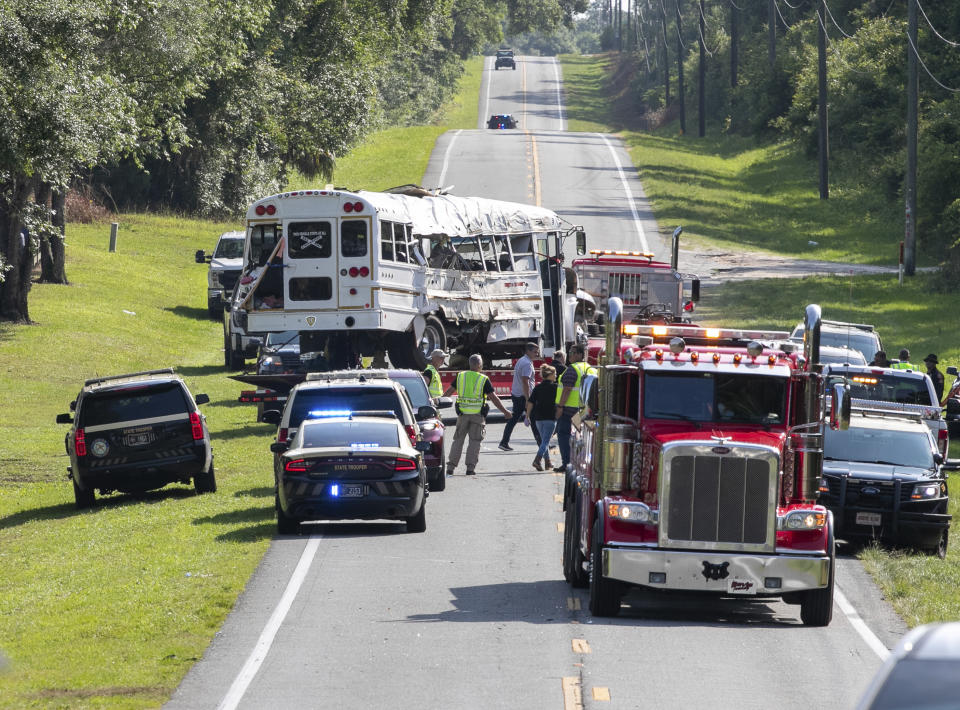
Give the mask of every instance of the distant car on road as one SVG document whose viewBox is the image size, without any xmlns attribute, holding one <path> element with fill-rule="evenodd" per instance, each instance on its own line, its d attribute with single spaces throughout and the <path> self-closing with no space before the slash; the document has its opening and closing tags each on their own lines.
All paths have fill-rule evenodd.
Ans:
<svg viewBox="0 0 960 710">
<path fill-rule="evenodd" d="M 874 677 L 855 710 L 935 710 L 958 707 L 960 703 L 960 621 L 919 626 L 905 634 Z"/>
<path fill-rule="evenodd" d="M 198 250 L 195 254 L 196 263 L 209 263 L 208 275 L 207 304 L 209 316 L 221 320 L 225 305 L 229 300 L 241 273 L 245 233 L 241 231 L 230 231 L 220 235 L 213 253 L 209 256 L 202 250 Z"/>
<path fill-rule="evenodd" d="M 513 49 L 502 49 L 497 51 L 495 62 L 495 71 L 502 67 L 508 67 L 514 70 L 516 69 L 516 65 Z"/>
<path fill-rule="evenodd" d="M 946 554 L 951 516 L 948 512 L 948 486 L 942 468 L 943 459 L 928 428 L 917 418 L 907 418 L 895 412 L 853 409 L 848 430 L 835 430 L 824 426 L 823 468 L 818 490 L 818 502 L 833 513 L 837 537 L 849 540 L 862 538 L 884 540 L 894 544 L 915 546 L 943 558 Z"/>
<path fill-rule="evenodd" d="M 205 394 L 191 395 L 184 381 L 170 368 L 86 380 L 77 398 L 69 405 L 74 414 L 59 414 L 56 423 L 72 423 L 65 440 L 66 450 L 70 458 L 69 475 L 73 482 L 77 508 L 90 507 L 94 502 L 96 489 L 103 495 L 114 491 L 139 492 L 155 489 L 176 481 L 187 483 L 192 479 L 197 493 L 215 492 L 216 486 L 210 438 L 205 419 L 196 405 L 208 403 L 209 397 Z"/>
<path fill-rule="evenodd" d="M 489 118 L 487 125 L 487 129 L 514 129 L 518 126 L 516 120 L 512 115 L 506 114 L 494 114 Z"/>
<path fill-rule="evenodd" d="M 275 504 L 279 534 L 298 534 L 302 522 L 311 520 L 376 519 L 397 519 L 405 521 L 408 532 L 424 532 L 426 528 L 425 507 L 427 492 L 427 477 L 421 454 L 392 410 L 377 412 L 355 412 L 327 410 L 309 413 L 290 442 L 276 443 L 270 446 L 279 459 Z"/>
</svg>

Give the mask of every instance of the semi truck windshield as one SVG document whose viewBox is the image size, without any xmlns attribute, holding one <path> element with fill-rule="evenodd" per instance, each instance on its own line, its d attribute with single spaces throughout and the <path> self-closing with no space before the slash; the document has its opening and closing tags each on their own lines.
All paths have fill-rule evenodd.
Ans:
<svg viewBox="0 0 960 710">
<path fill-rule="evenodd" d="M 785 420 L 787 378 L 774 376 L 710 372 L 697 373 L 681 372 L 646 372 L 644 379 L 644 418 L 676 419 L 692 421 L 767 424 L 782 424 Z"/>
</svg>

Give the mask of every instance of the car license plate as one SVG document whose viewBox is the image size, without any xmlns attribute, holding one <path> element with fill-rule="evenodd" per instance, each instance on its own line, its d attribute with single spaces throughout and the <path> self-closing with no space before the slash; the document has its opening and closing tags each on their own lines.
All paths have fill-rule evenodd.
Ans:
<svg viewBox="0 0 960 710">
<path fill-rule="evenodd" d="M 857 512 L 855 520 L 857 525 L 863 525 L 872 526 L 876 527 L 881 525 L 882 521 L 881 514 L 869 512 Z"/>
<path fill-rule="evenodd" d="M 340 485 L 339 497 L 344 498 L 354 498 L 363 497 L 365 494 L 365 486 L 361 485 Z"/>
<path fill-rule="evenodd" d="M 152 443 L 154 437 L 152 433 L 146 432 L 148 433 L 129 434 L 124 437 L 124 442 L 126 446 L 140 446 Z"/>
</svg>

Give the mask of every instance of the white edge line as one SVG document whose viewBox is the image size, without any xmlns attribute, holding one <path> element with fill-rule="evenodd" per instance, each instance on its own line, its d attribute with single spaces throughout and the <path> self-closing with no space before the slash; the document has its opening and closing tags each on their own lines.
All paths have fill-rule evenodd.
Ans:
<svg viewBox="0 0 960 710">
<path fill-rule="evenodd" d="M 490 114 L 489 112 L 490 96 L 490 86 L 492 79 L 490 73 L 491 70 L 489 66 L 492 61 L 492 58 L 486 58 L 484 62 L 485 84 L 485 101 L 483 114 L 479 117 L 478 128 L 484 128 L 486 125 L 486 121 Z"/>
<path fill-rule="evenodd" d="M 235 710 L 266 657 L 277 633 L 285 618 L 310 568 L 322 535 L 315 535 L 310 537 L 293 572 L 281 598 L 266 624 L 251 653 L 218 707 L 218 710 Z"/>
<path fill-rule="evenodd" d="M 641 243 L 642 251 L 647 252 L 651 252 L 635 205 L 634 199 L 621 164 L 612 145 L 604 134 L 596 133 L 596 135 L 601 138 L 608 148 L 618 172 L 619 178 L 622 184 L 634 221 L 635 227 Z"/>
<path fill-rule="evenodd" d="M 565 114 L 560 87 L 561 87 L 559 71 L 560 64 L 558 59 L 554 57 L 554 68 L 556 92 L 558 113 L 559 113 L 560 131 L 565 131 L 566 129 L 565 122 L 566 124 Z"/>
<path fill-rule="evenodd" d="M 874 653 L 882 660 L 886 660 L 890 653 L 886 647 L 870 629 L 860 616 L 856 610 L 839 588 L 835 588 L 834 593 L 834 597 L 838 606 L 853 627 Z"/>
<path fill-rule="evenodd" d="M 450 153 L 457 136 L 461 133 L 462 129 L 456 129 L 450 139 L 444 154 L 444 158 L 441 173 L 439 177 L 437 187 L 444 187 L 445 179 L 449 164 Z"/>
</svg>

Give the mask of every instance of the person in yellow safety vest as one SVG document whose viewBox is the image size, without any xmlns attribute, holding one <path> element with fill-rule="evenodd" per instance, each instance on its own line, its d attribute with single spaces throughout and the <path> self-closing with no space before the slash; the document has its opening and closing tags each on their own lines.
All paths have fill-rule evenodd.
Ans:
<svg viewBox="0 0 960 710">
<path fill-rule="evenodd" d="M 580 385 L 583 377 L 591 368 L 584 360 L 584 348 L 579 345 L 572 345 L 569 350 L 567 356 L 568 367 L 563 372 L 557 389 L 556 406 L 556 417 L 557 421 L 556 434 L 561 456 L 561 464 L 552 470 L 556 472 L 564 472 L 570 462 L 570 442 L 572 422 L 572 417 L 580 410 Z"/>
<path fill-rule="evenodd" d="M 485 434 L 485 418 L 489 408 L 486 402 L 488 397 L 506 418 L 510 415 L 497 395 L 488 377 L 480 372 L 483 366 L 482 357 L 478 354 L 472 354 L 469 359 L 470 369 L 459 372 L 455 380 L 441 396 L 449 396 L 455 392 L 458 394 L 456 408 L 458 415 L 454 438 L 447 461 L 447 475 L 452 475 L 459 462 L 465 439 L 469 436 L 465 462 L 466 466 L 466 475 L 474 475 L 476 466 L 479 459 L 480 446 Z"/>
<path fill-rule="evenodd" d="M 902 369 L 919 370 L 916 366 L 910 362 L 910 353 L 908 349 L 904 348 L 899 351 L 899 362 L 890 364 L 890 367 L 894 369 Z"/>
<path fill-rule="evenodd" d="M 439 399 L 442 395 L 443 391 L 441 380 L 438 368 L 442 366 L 446 358 L 446 354 L 443 350 L 435 349 L 430 355 L 430 362 L 423 371 L 422 374 L 427 383 L 430 396 L 435 400 Z"/>
</svg>

